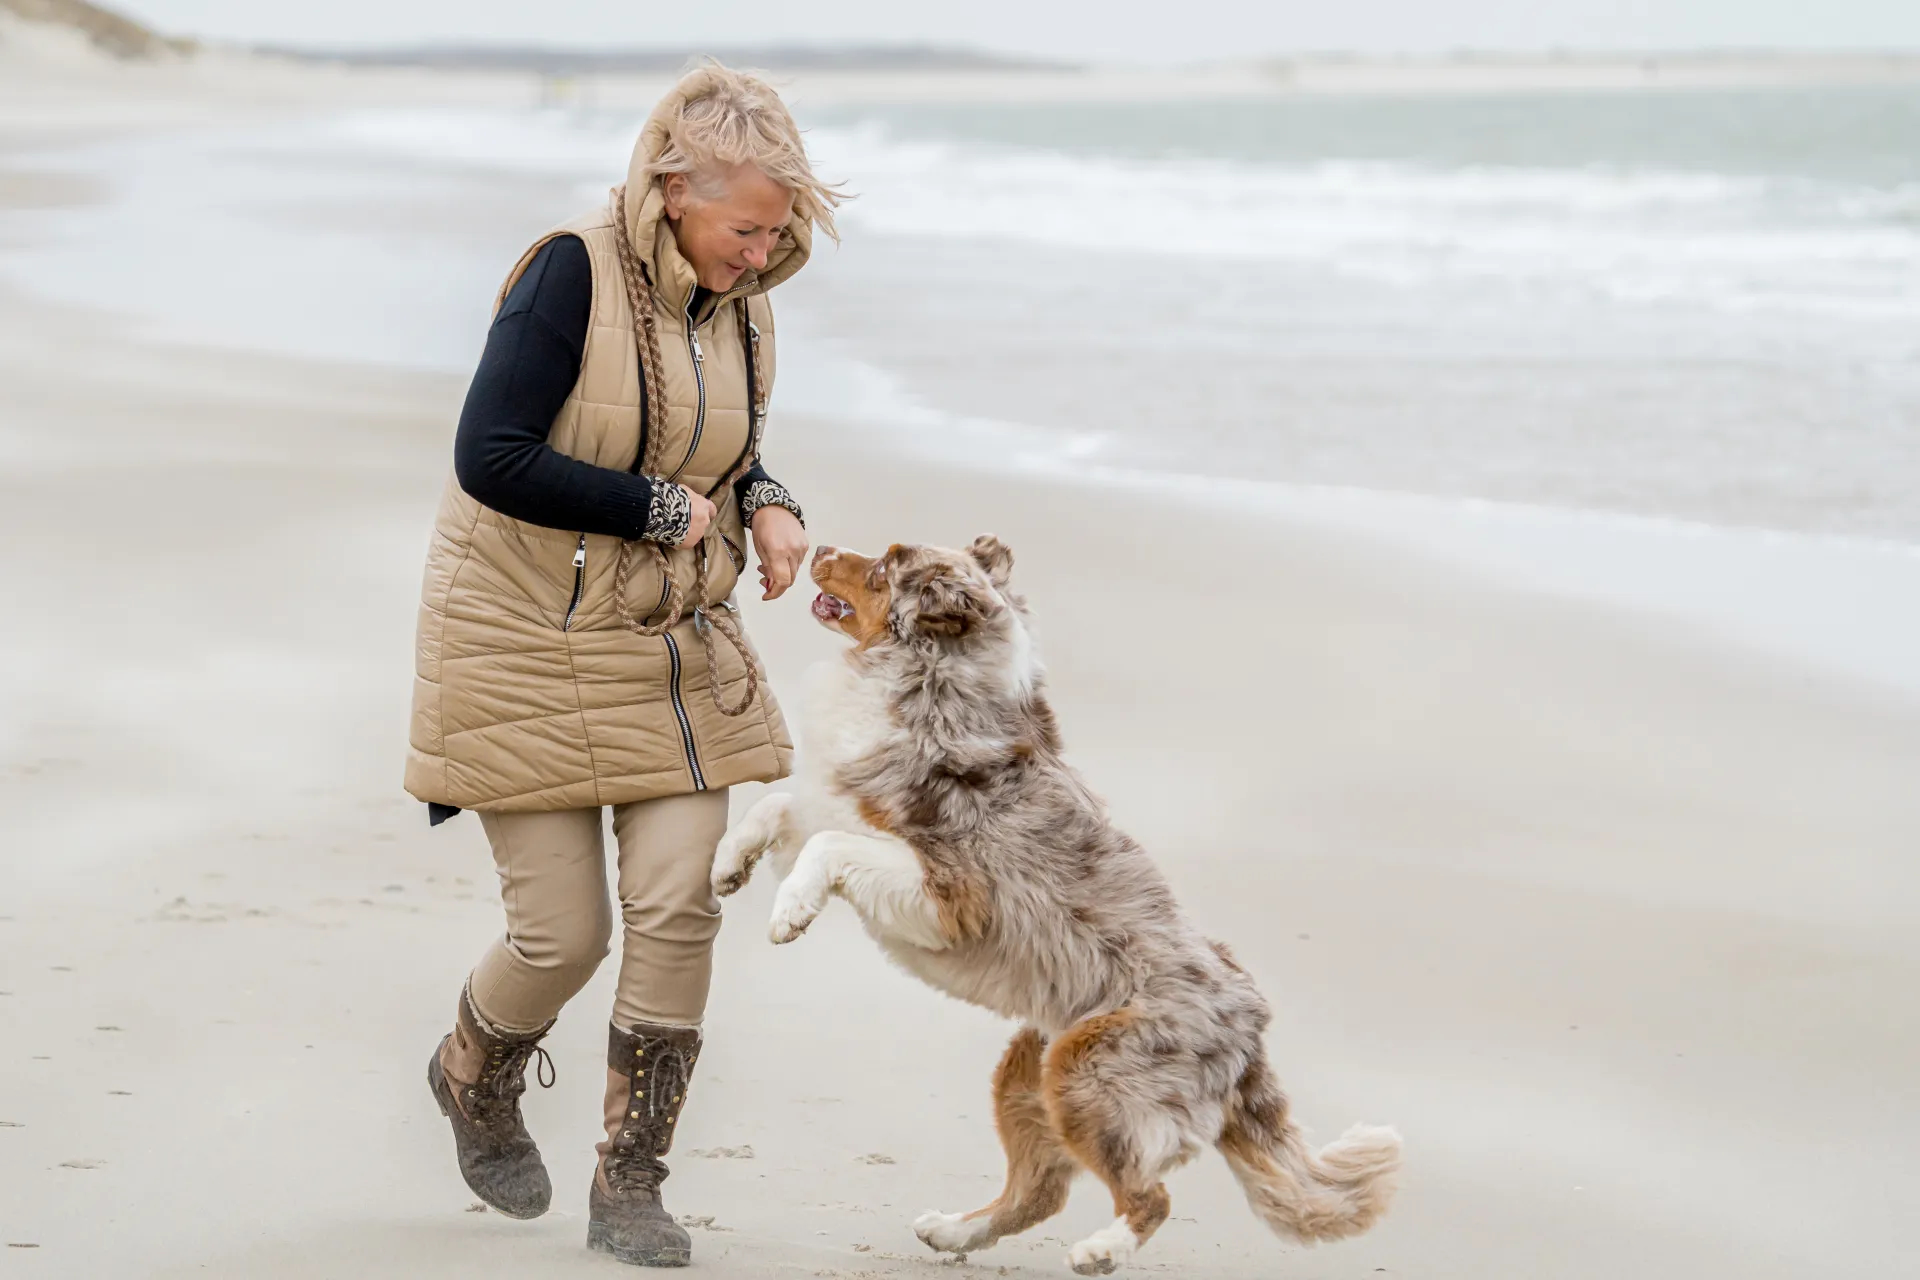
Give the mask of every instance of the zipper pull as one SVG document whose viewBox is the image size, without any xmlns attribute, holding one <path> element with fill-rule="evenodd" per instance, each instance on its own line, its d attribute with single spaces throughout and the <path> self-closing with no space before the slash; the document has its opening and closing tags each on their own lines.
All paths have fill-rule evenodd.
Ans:
<svg viewBox="0 0 1920 1280">
<path fill-rule="evenodd" d="M 586 556 L 586 539 L 582 534 L 571 564 L 577 569 L 584 567 Z"/>
<path fill-rule="evenodd" d="M 703 350 L 696 329 L 689 329 L 689 336 L 694 358 L 698 362 L 704 362 Z"/>
</svg>

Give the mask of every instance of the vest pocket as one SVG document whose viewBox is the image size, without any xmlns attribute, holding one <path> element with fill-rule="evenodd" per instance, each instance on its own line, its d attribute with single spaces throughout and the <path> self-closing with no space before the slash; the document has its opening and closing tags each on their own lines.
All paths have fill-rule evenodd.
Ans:
<svg viewBox="0 0 1920 1280">
<path fill-rule="evenodd" d="M 630 609 L 642 624 L 653 625 L 660 620 L 669 601 L 672 581 L 683 587 L 685 614 L 691 615 L 701 596 L 716 606 L 730 597 L 737 583 L 736 558 L 741 555 L 739 544 L 725 534 L 709 541 L 703 576 L 702 555 L 698 550 L 665 550 L 670 581 L 650 543 L 634 547 L 625 600 L 615 599 L 616 567 L 620 544 L 610 541 L 604 550 L 596 549 L 590 559 L 587 535 L 580 535 L 563 572 L 570 574 L 570 590 L 558 629 L 568 633 L 580 627 L 621 626 L 621 619 Z"/>
</svg>

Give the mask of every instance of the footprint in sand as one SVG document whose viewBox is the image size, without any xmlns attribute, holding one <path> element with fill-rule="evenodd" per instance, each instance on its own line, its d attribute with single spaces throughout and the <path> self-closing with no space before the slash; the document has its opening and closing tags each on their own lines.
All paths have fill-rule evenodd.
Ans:
<svg viewBox="0 0 1920 1280">
<path fill-rule="evenodd" d="M 870 1165 L 896 1165 L 895 1159 L 889 1155 L 875 1152 L 856 1157 L 857 1162 Z"/>
<path fill-rule="evenodd" d="M 748 1160 L 757 1158 L 751 1146 L 741 1146 L 739 1147 L 719 1147 L 690 1150 L 687 1154 L 692 1158 L 711 1159 L 739 1159 Z"/>
<path fill-rule="evenodd" d="M 75 1158 L 61 1162 L 59 1167 L 80 1170 L 92 1170 L 104 1167 L 107 1163 L 104 1159 L 92 1158 Z"/>
</svg>

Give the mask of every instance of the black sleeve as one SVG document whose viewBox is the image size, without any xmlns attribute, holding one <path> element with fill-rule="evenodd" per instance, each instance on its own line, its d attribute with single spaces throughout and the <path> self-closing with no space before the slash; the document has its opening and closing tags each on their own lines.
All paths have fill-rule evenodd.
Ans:
<svg viewBox="0 0 1920 1280">
<path fill-rule="evenodd" d="M 462 488 L 476 500 L 508 517 L 551 528 L 638 539 L 647 532 L 654 487 L 646 477 L 570 459 L 547 444 L 551 426 L 578 380 L 591 309 L 592 277 L 586 246 L 577 236 L 559 236 L 543 247 L 509 293 L 492 326 L 461 415 L 454 449 L 455 473 Z"/>
<path fill-rule="evenodd" d="M 756 458 L 752 466 L 734 485 L 736 496 L 744 502 L 752 486 L 756 483 L 764 481 L 772 482 L 772 477 L 766 472 L 763 460 Z"/>
</svg>

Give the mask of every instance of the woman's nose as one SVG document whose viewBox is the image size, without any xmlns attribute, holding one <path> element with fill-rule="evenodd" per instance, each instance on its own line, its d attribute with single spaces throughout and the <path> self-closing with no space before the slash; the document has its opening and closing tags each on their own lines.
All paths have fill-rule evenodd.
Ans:
<svg viewBox="0 0 1920 1280">
<path fill-rule="evenodd" d="M 769 259 L 767 248 L 760 246 L 750 246 L 744 251 L 744 256 L 749 265 L 757 271 L 765 268 Z"/>
</svg>

